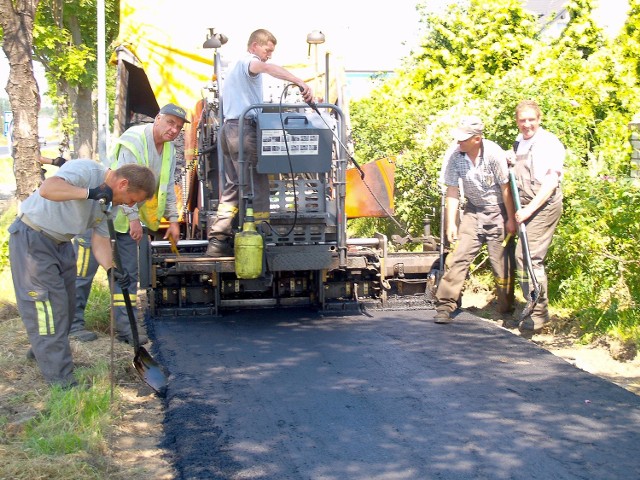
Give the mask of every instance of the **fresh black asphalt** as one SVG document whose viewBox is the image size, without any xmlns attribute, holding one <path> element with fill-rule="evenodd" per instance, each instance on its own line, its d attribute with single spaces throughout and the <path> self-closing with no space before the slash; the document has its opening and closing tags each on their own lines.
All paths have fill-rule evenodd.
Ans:
<svg viewBox="0 0 640 480">
<path fill-rule="evenodd" d="M 216 318 L 166 318 L 152 320 L 153 356 L 168 370 L 169 386 L 165 400 L 164 443 L 179 480 L 234 479 L 287 480 L 566 479 L 640 479 L 640 397 L 602 379 L 585 372 L 490 321 L 463 312 L 449 325 L 433 324 L 434 310 L 386 311 L 332 315 L 303 310 L 260 309 L 226 313 Z"/>
</svg>

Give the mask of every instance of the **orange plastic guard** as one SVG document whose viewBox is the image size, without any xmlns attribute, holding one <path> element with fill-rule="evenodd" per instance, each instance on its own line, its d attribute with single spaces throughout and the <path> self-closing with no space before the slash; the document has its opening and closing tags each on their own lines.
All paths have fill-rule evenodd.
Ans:
<svg viewBox="0 0 640 480">
<path fill-rule="evenodd" d="M 386 217 L 394 212 L 394 189 L 395 157 L 388 157 L 362 165 L 361 168 L 365 175 L 363 181 L 359 169 L 351 168 L 347 170 L 346 199 L 346 212 L 347 218 L 373 217 Z"/>
</svg>

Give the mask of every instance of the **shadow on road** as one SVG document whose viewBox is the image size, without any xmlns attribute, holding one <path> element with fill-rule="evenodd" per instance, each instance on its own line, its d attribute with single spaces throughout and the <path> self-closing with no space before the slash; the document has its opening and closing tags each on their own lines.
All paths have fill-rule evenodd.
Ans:
<svg viewBox="0 0 640 480">
<path fill-rule="evenodd" d="M 580 370 L 527 341 L 487 321 L 463 312 L 451 325 L 434 325 L 431 310 L 333 316 L 298 310 L 263 310 L 228 314 L 216 319 L 184 319 L 156 320 L 152 326 L 161 363 L 170 370 L 165 422 L 165 448 L 171 449 L 180 478 L 331 479 L 429 479 L 632 478 L 640 472 L 637 449 L 640 439 L 640 398 L 623 389 Z"/>
</svg>

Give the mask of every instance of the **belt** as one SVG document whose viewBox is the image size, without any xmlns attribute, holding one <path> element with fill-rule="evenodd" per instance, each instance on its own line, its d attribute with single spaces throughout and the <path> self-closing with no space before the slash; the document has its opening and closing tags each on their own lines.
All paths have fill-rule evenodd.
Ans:
<svg viewBox="0 0 640 480">
<path fill-rule="evenodd" d="M 61 240 L 42 230 L 42 228 L 33 223 L 26 215 L 22 214 L 18 216 L 19 220 L 33 230 L 43 235 L 58 245 L 59 245 L 67 242 L 71 240 Z"/>
<path fill-rule="evenodd" d="M 482 212 L 493 213 L 498 211 L 498 208 L 501 213 L 506 213 L 506 209 L 503 204 L 489 205 L 478 207 L 472 204 L 471 202 L 467 202 L 464 208 L 464 213 L 484 213 Z"/>
<path fill-rule="evenodd" d="M 244 118 L 242 122 L 246 125 L 255 126 L 256 122 L 255 118 Z M 239 119 L 235 118 L 231 119 L 226 119 L 225 122 L 232 123 L 239 123 Z"/>
</svg>

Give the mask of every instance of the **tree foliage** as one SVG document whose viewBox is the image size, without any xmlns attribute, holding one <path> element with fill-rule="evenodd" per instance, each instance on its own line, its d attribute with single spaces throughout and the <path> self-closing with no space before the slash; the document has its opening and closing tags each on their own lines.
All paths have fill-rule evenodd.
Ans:
<svg viewBox="0 0 640 480">
<path fill-rule="evenodd" d="M 12 107 L 14 122 L 14 134 L 13 151 L 18 198 L 25 198 L 41 183 L 37 119 L 40 108 L 40 96 L 33 72 L 33 59 L 37 60 L 44 65 L 50 89 L 47 93 L 57 107 L 58 116 L 65 137 L 61 143 L 65 148 L 69 148 L 69 137 L 73 136 L 76 154 L 91 159 L 95 148 L 95 122 L 93 92 L 96 85 L 97 7 L 96 0 L 0 0 L 3 14 L 0 18 L 2 45 L 10 64 L 9 80 L 6 88 Z M 118 25 L 118 2 L 114 0 L 105 0 L 106 38 L 109 43 L 116 37 Z"/>
<path fill-rule="evenodd" d="M 34 57 L 43 64 L 50 89 L 47 93 L 57 107 L 59 119 L 65 139 L 61 142 L 68 146 L 72 137 L 76 153 L 84 158 L 91 158 L 95 149 L 95 121 L 93 95 L 97 82 L 97 0 L 42 0 L 39 6 L 34 29 Z M 118 2 L 114 0 L 105 0 L 105 31 L 106 43 L 110 44 L 117 36 L 118 22 Z"/>
<path fill-rule="evenodd" d="M 631 66 L 636 78 L 640 78 L 640 57 L 637 55 L 640 50 L 640 1 L 636 0 L 629 0 L 629 7 L 628 18 L 618 39 L 616 44 L 620 45 L 622 54 L 628 65 Z"/>
<path fill-rule="evenodd" d="M 455 90 L 481 95 L 490 87 L 493 78 L 501 76 L 522 61 L 529 53 L 533 45 L 533 37 L 536 31 L 534 17 L 522 9 L 522 2 L 518 0 L 471 0 L 468 5 L 454 3 L 449 9 L 447 15 L 441 17 L 434 14 L 427 14 L 424 23 L 426 29 L 421 50 L 415 54 L 410 63 L 413 67 L 410 75 L 414 87 L 425 92 L 435 101 L 439 96 L 442 101 L 452 100 L 448 93 Z"/>
<path fill-rule="evenodd" d="M 368 97 L 351 106 L 357 155 L 364 154 L 367 160 L 390 154 L 398 157 L 396 176 L 396 213 L 412 232 L 419 235 L 423 217 L 441 204 L 437 179 L 443 155 L 451 140 L 448 132 L 463 114 L 478 114 L 485 120 L 487 137 L 509 149 L 518 131 L 513 117 L 516 104 L 524 98 L 534 99 L 542 106 L 544 127 L 557 134 L 568 150 L 563 182 L 565 209 L 548 257 L 552 301 L 571 310 L 584 321 L 585 328 L 617 328 L 628 335 L 637 335 L 640 275 L 638 243 L 640 224 L 640 210 L 628 207 L 639 201 L 638 185 L 628 179 L 634 168 L 630 160 L 629 123 L 640 110 L 640 62 L 637 57 L 640 41 L 640 0 L 631 0 L 628 20 L 618 39 L 609 39 L 593 21 L 592 0 L 573 0 L 566 5 L 571 19 L 558 38 L 543 38 L 533 17 L 522 9 L 522 1 L 511 0 L 472 1 L 454 4 L 441 14 L 426 13 L 427 1 L 421 6 L 424 28 L 420 46 L 404 63 L 398 74 Z M 358 226 L 362 234 L 372 227 L 362 220 Z"/>
</svg>

